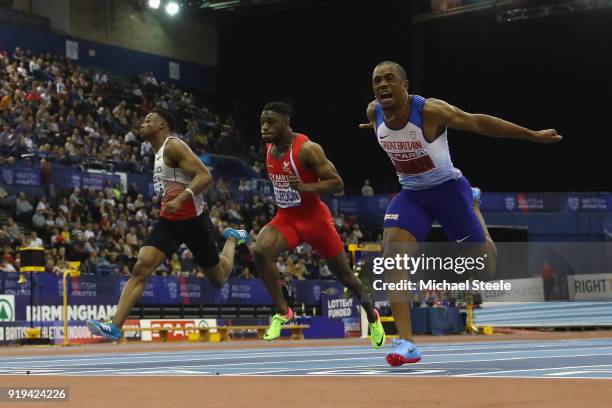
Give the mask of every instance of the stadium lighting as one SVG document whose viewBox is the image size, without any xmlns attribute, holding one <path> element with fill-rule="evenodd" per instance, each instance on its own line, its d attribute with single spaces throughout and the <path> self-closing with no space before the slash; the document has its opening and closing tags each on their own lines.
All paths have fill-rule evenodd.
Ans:
<svg viewBox="0 0 612 408">
<path fill-rule="evenodd" d="M 167 13 L 171 16 L 172 16 L 178 13 L 180 8 L 179 4 L 177 2 L 171 1 L 166 4 L 165 9 L 166 13 Z"/>
<path fill-rule="evenodd" d="M 162 0 L 148 0 L 147 4 L 149 8 L 153 9 L 157 9 L 160 7 L 161 1 Z"/>
</svg>

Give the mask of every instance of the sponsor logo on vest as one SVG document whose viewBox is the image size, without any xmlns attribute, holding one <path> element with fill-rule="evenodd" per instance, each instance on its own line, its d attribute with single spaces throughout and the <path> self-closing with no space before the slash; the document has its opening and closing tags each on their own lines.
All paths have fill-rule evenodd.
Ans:
<svg viewBox="0 0 612 408">
<path fill-rule="evenodd" d="M 282 165 L 283 169 L 283 171 L 287 173 L 291 172 L 290 166 L 290 162 L 286 161 L 284 161 Z"/>
</svg>

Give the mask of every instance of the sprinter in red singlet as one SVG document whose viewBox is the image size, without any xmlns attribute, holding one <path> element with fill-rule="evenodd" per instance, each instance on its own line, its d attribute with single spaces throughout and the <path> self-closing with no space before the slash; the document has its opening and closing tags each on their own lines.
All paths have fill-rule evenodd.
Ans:
<svg viewBox="0 0 612 408">
<path fill-rule="evenodd" d="M 327 263 L 334 276 L 359 300 L 367 315 L 372 336 L 372 346 L 377 349 L 383 346 L 385 339 L 385 334 L 377 312 L 373 307 L 359 280 L 350 270 L 342 242 L 335 228 L 329 208 L 319 199 L 319 194 L 339 192 L 343 190 L 343 183 L 333 164 L 327 159 L 321 146 L 309 140 L 307 136 L 293 132 L 290 126 L 291 108 L 283 102 L 272 102 L 265 106 L 261 115 L 261 131 L 263 140 L 267 143 L 267 171 L 273 186 L 277 208 L 277 214 L 260 232 L 256 242 L 255 259 L 260 275 L 275 302 L 277 314 L 273 316 L 272 322 L 264 337 L 265 340 L 273 340 L 280 336 L 282 325 L 293 318 L 293 312 L 286 302 L 281 289 L 282 284 L 275 263 L 276 256 L 286 249 L 291 250 L 303 242 L 310 244 Z"/>
<path fill-rule="evenodd" d="M 153 175 L 154 189 L 161 201 L 161 209 L 160 218 L 144 241 L 131 275 L 122 292 L 116 312 L 111 323 L 90 319 L 85 322 L 93 334 L 112 340 L 119 340 L 122 334 L 121 329 L 131 309 L 141 297 L 144 291 L 147 277 L 164 261 L 171 258 L 181 244 L 185 243 L 213 286 L 220 288 L 225 284 L 233 268 L 235 247 L 240 243 L 248 242 L 249 237 L 246 231 L 228 228 L 223 232 L 226 240 L 223 250 L 219 256 L 214 236 L 214 227 L 206 210 L 206 206 L 202 194 L 213 182 L 211 172 L 184 142 L 173 135 L 174 125 L 173 115 L 163 110 L 155 110 L 147 115 L 139 131 L 140 137 L 150 142 L 155 152 L 155 158 Z"/>
</svg>

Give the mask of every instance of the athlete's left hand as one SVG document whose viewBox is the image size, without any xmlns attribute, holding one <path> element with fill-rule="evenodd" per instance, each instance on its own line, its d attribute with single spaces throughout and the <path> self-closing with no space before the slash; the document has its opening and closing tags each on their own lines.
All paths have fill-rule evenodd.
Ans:
<svg viewBox="0 0 612 408">
<path fill-rule="evenodd" d="M 555 129 L 547 129 L 533 132 L 534 141 L 541 143 L 554 143 L 558 142 L 562 140 L 562 136 L 558 134 Z"/>
<path fill-rule="evenodd" d="M 295 190 L 299 192 L 303 192 L 306 188 L 304 183 L 302 183 L 301 179 L 298 177 L 294 175 L 289 175 L 288 177 L 288 181 L 291 187 Z"/>
<path fill-rule="evenodd" d="M 175 199 L 166 204 L 164 207 L 164 212 L 170 214 L 174 214 L 179 209 L 181 205 L 180 202 Z"/>
</svg>

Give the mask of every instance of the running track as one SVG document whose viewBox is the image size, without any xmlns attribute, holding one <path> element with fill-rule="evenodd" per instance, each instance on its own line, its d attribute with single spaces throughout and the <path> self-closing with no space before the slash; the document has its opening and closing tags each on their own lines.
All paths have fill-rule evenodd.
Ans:
<svg viewBox="0 0 612 408">
<path fill-rule="evenodd" d="M 64 376 L 258 376 L 389 376 L 539 378 L 565 378 L 612 379 L 612 339 L 582 339 L 570 340 L 476 342 L 444 344 L 419 344 L 424 357 L 420 363 L 394 368 L 385 365 L 384 354 L 392 349 L 390 344 L 378 351 L 361 346 L 286 347 L 268 348 L 135 352 L 119 348 L 111 353 L 88 352 L 88 346 L 83 346 L 77 354 L 17 356 L 3 355 L 0 361 L 0 375 L 41 375 Z"/>
</svg>

